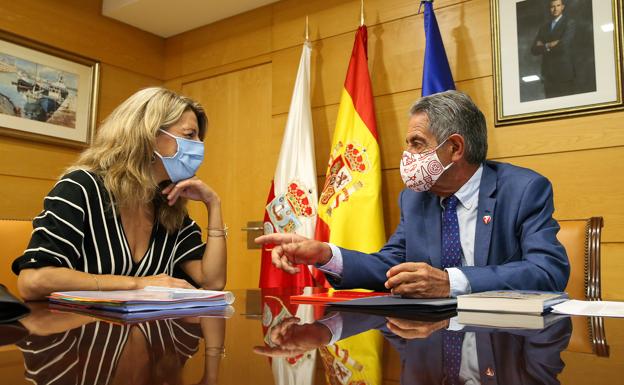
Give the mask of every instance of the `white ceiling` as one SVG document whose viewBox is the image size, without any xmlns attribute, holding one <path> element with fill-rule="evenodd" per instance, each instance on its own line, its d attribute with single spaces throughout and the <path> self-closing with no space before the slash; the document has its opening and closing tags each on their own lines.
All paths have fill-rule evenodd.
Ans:
<svg viewBox="0 0 624 385">
<path fill-rule="evenodd" d="M 165 38 L 242 13 L 277 1 L 279 0 L 102 0 L 102 15 L 109 17 Z"/>
</svg>

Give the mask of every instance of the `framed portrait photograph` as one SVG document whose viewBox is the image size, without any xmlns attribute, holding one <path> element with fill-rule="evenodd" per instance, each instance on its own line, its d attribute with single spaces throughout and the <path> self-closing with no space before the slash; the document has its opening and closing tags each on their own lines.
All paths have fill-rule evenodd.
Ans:
<svg viewBox="0 0 624 385">
<path fill-rule="evenodd" d="M 14 136 L 32 140 L 81 147 L 87 146 L 91 141 L 96 119 L 96 115 L 99 75 L 99 65 L 96 61 L 53 48 L 0 30 L 0 135 Z"/>
<path fill-rule="evenodd" d="M 512 124 L 623 108 L 622 87 L 622 0 L 491 0 L 493 34 L 495 115 L 495 125 Z"/>
</svg>

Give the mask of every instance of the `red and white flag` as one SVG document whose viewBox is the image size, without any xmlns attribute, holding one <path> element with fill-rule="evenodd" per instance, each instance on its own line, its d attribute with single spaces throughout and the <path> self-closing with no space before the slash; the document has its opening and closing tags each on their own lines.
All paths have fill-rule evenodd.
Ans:
<svg viewBox="0 0 624 385">
<path fill-rule="evenodd" d="M 318 202 L 312 119 L 310 103 L 310 63 L 311 47 L 306 40 L 303 47 L 282 144 L 273 182 L 268 196 L 264 219 L 264 233 L 269 234 L 274 232 L 285 233 L 295 233 L 310 238 L 314 237 Z M 301 287 L 314 285 L 314 280 L 308 268 L 300 266 L 299 273 L 292 275 L 275 268 L 271 263 L 271 245 L 264 245 L 262 251 L 261 269 L 259 286 L 263 288 L 280 287 Z"/>
</svg>

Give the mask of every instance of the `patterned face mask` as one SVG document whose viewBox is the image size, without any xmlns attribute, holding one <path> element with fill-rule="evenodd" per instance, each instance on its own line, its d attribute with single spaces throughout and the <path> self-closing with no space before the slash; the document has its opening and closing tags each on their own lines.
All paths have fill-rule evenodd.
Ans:
<svg viewBox="0 0 624 385">
<path fill-rule="evenodd" d="M 400 171 L 403 181 L 407 187 L 417 192 L 421 192 L 428 191 L 436 182 L 443 173 L 445 171 L 452 166 L 452 162 L 444 168 L 437 154 L 437 149 L 441 147 L 446 141 L 446 140 L 433 149 L 419 154 L 414 154 L 404 150 L 400 164 Z"/>
<path fill-rule="evenodd" d="M 155 151 L 155 154 L 161 159 L 166 170 L 172 182 L 176 183 L 182 180 L 193 177 L 202 163 L 204 155 L 204 142 L 177 137 L 164 130 L 159 130 L 175 139 L 177 144 L 177 151 L 172 157 L 164 157 Z"/>
</svg>

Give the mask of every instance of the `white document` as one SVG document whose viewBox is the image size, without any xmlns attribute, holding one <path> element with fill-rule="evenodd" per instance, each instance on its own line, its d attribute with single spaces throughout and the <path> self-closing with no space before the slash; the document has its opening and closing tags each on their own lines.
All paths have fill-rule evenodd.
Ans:
<svg viewBox="0 0 624 385">
<path fill-rule="evenodd" d="M 611 317 L 624 317 L 624 302 L 608 301 L 590 301 L 570 300 L 556 305 L 552 307 L 552 311 L 559 314 L 580 315 L 590 316 Z"/>
</svg>

